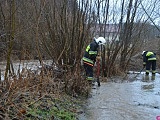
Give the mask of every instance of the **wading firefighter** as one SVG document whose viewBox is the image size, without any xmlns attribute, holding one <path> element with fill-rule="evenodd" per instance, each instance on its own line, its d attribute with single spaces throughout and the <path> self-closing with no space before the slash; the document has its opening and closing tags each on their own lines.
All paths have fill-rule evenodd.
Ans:
<svg viewBox="0 0 160 120">
<path fill-rule="evenodd" d="M 143 66 L 146 67 L 146 75 L 149 75 L 150 69 L 152 69 L 152 75 L 155 75 L 156 71 L 156 54 L 154 52 L 148 51 L 144 51 L 142 52 L 143 60 Z"/>
</svg>

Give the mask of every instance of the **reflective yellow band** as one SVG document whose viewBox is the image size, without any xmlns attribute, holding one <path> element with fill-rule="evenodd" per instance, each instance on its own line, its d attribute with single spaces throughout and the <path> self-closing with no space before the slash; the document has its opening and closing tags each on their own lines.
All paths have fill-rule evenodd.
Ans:
<svg viewBox="0 0 160 120">
<path fill-rule="evenodd" d="M 88 45 L 86 49 L 86 51 L 87 53 L 90 49 L 90 45 Z"/>
<path fill-rule="evenodd" d="M 90 63 L 93 64 L 93 61 L 92 60 L 85 57 L 83 57 L 82 60 Z"/>
<path fill-rule="evenodd" d="M 87 77 L 87 80 L 92 81 L 93 79 L 93 77 Z"/>
<path fill-rule="evenodd" d="M 147 73 L 149 73 L 149 70 L 146 70 Z"/>
<path fill-rule="evenodd" d="M 152 71 L 152 73 L 156 73 L 156 71 Z"/>
<path fill-rule="evenodd" d="M 97 54 L 97 51 L 89 51 L 89 54 Z"/>
<path fill-rule="evenodd" d="M 156 60 L 156 58 L 148 58 L 148 60 Z"/>
<path fill-rule="evenodd" d="M 146 56 L 149 56 L 155 54 L 152 52 L 147 52 Z"/>
</svg>

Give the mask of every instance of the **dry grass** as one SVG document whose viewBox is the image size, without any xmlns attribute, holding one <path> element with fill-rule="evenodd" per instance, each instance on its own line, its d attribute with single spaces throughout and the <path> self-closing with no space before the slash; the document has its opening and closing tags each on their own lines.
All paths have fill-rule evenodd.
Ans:
<svg viewBox="0 0 160 120">
<path fill-rule="evenodd" d="M 6 80 L 1 82 L 0 85 L 0 118 L 3 119 L 24 119 L 28 117 L 29 113 L 28 113 L 31 108 L 30 107 L 38 103 L 42 103 L 36 106 L 46 107 L 52 105 L 48 103 L 44 106 L 42 105 L 45 105 L 43 101 L 49 100 L 51 104 L 55 99 L 60 99 L 63 95 L 64 94 L 69 94 L 71 98 L 72 97 L 77 98 L 80 94 L 81 96 L 83 95 L 87 96 L 89 93 L 89 87 L 85 80 L 81 76 L 77 74 L 72 74 L 71 72 L 63 73 L 59 73 L 62 75 L 57 75 L 52 71 L 48 71 L 47 74 L 33 74 L 33 72 L 29 71 L 23 71 L 20 76 L 19 78 L 15 77 L 11 79 L 9 78 L 6 82 Z"/>
</svg>

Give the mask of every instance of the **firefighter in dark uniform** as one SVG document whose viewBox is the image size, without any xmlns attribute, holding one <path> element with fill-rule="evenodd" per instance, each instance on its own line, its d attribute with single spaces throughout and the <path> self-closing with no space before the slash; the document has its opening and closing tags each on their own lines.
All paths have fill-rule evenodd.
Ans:
<svg viewBox="0 0 160 120">
<path fill-rule="evenodd" d="M 156 54 L 154 52 L 148 51 L 144 51 L 142 52 L 143 60 L 143 66 L 146 67 L 146 75 L 149 75 L 150 69 L 152 69 L 152 75 L 155 75 L 156 71 Z"/>
<path fill-rule="evenodd" d="M 84 54 L 83 59 L 82 57 L 84 67 L 86 74 L 88 82 L 91 83 L 93 82 L 93 67 L 96 61 L 96 58 L 98 53 L 98 49 L 99 45 L 104 45 L 106 43 L 106 39 L 105 41 L 104 37 L 100 37 L 96 39 L 95 37 L 94 39 L 87 47 Z"/>
</svg>

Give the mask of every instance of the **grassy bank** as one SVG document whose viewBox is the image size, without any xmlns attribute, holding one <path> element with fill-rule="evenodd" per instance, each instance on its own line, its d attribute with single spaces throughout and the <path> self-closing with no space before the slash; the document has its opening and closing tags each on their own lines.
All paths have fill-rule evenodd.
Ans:
<svg viewBox="0 0 160 120">
<path fill-rule="evenodd" d="M 54 77 L 49 75 L 49 74 L 42 75 L 33 74 L 28 71 L 27 75 L 25 75 L 25 77 L 20 76 L 22 77 L 17 78 L 16 76 L 11 76 L 13 77 L 6 79 L 8 80 L 1 81 L 0 86 L 0 119 L 15 120 L 54 120 L 77 120 L 77 115 L 82 112 L 81 107 L 81 106 L 83 102 L 82 98 L 86 97 L 88 94 L 90 89 L 86 81 L 79 76 L 70 74 L 64 75 L 60 77 L 54 78 Z"/>
</svg>

